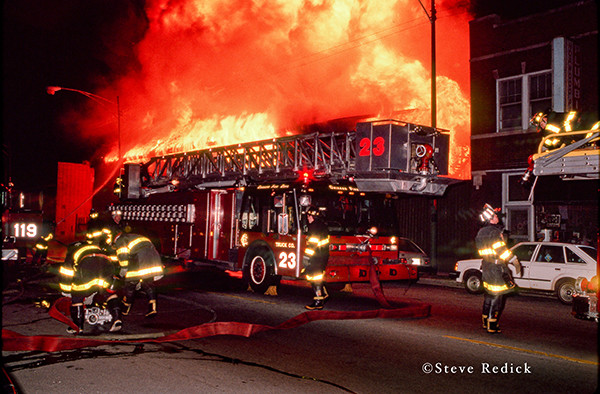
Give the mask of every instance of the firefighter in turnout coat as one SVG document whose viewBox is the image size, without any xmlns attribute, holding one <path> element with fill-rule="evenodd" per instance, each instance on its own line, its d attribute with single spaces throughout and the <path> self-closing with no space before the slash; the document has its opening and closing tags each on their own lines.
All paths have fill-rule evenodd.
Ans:
<svg viewBox="0 0 600 394">
<path fill-rule="evenodd" d="M 161 257 L 151 241 L 147 237 L 132 233 L 120 233 L 115 238 L 114 243 L 120 268 L 120 272 L 119 276 L 125 281 L 125 294 L 122 301 L 124 308 L 123 314 L 128 315 L 131 309 L 136 291 L 144 291 L 148 299 L 148 310 L 145 317 L 154 317 L 157 313 L 157 300 L 153 282 L 163 277 L 163 267 Z"/>
<path fill-rule="evenodd" d="M 35 264 L 42 264 L 46 262 L 49 247 L 49 243 L 54 237 L 51 227 L 50 223 L 44 223 L 42 228 L 42 232 L 40 237 L 37 241 L 33 249 L 33 255 L 32 262 Z"/>
<path fill-rule="evenodd" d="M 491 205 L 485 204 L 483 211 L 479 216 L 484 225 L 479 231 L 476 237 L 476 243 L 479 254 L 482 258 L 482 277 L 485 294 L 482 315 L 483 328 L 489 333 L 500 333 L 499 320 L 505 305 L 505 295 L 515 290 L 516 286 L 507 264 L 513 264 L 516 272 L 520 277 L 522 269 L 519 261 L 506 246 L 502 230 L 498 225 L 499 221 L 496 211 Z"/>
<path fill-rule="evenodd" d="M 312 206 L 306 210 L 306 216 L 308 223 L 308 228 L 306 246 L 303 259 L 304 264 L 303 273 L 311 284 L 314 294 L 313 302 L 304 308 L 311 310 L 323 309 L 325 302 L 329 296 L 324 285 L 324 275 L 329 256 L 329 238 L 327 225 L 321 216 L 319 210 Z"/>
<path fill-rule="evenodd" d="M 106 306 L 112 317 L 112 324 L 109 332 L 119 331 L 122 327 L 120 304 L 115 286 L 115 275 L 116 267 L 109 254 L 97 244 L 106 241 L 101 237 L 97 237 L 94 244 L 87 242 L 76 242 L 70 246 L 64 263 L 59 270 L 60 276 L 60 288 L 63 294 L 70 295 L 72 303 L 70 309 L 71 319 L 77 326 L 79 330 L 74 330 L 69 327 L 67 331 L 74 334 L 83 332 L 85 315 L 84 299 L 96 292 L 107 295 Z"/>
</svg>

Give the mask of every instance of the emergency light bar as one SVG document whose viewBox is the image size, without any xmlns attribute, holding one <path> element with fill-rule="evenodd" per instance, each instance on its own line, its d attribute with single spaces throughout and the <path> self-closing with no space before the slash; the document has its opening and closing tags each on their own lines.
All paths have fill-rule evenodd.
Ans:
<svg viewBox="0 0 600 394">
<path fill-rule="evenodd" d="M 195 206 L 192 204 L 175 204 L 171 205 L 165 204 L 153 204 L 149 205 L 112 205 L 108 208 L 110 212 L 118 210 L 122 212 L 122 216 L 123 220 L 143 221 L 154 222 L 167 222 L 190 223 L 194 223 L 195 219 Z"/>
</svg>

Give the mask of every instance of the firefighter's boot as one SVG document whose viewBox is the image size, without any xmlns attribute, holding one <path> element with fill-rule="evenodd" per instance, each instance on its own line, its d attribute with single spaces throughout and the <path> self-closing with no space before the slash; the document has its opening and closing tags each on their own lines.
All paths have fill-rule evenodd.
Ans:
<svg viewBox="0 0 600 394">
<path fill-rule="evenodd" d="M 488 316 L 484 314 L 482 314 L 482 325 L 483 329 L 486 329 L 487 331 L 488 323 Z"/>
<path fill-rule="evenodd" d="M 495 318 L 489 318 L 487 322 L 487 332 L 493 334 L 502 332 L 501 331 L 499 327 L 499 320 Z"/>
<path fill-rule="evenodd" d="M 79 328 L 76 330 L 71 327 L 67 327 L 67 332 L 73 334 L 80 334 L 83 332 L 84 326 L 85 313 L 84 306 L 81 304 L 70 307 L 70 312 L 71 318 L 73 322 Z"/>
<path fill-rule="evenodd" d="M 112 317 L 112 324 L 109 330 L 111 332 L 116 332 L 121 330 L 122 326 L 120 302 L 117 298 L 112 298 L 107 303 L 107 308 Z"/>
<path fill-rule="evenodd" d="M 156 299 L 153 299 L 149 301 L 148 306 L 148 310 L 146 314 L 145 315 L 146 318 L 152 318 L 156 316 L 157 314 L 157 304 Z"/>
<path fill-rule="evenodd" d="M 305 308 L 311 310 L 319 310 L 323 309 L 326 301 L 329 296 L 326 291 L 325 286 L 321 283 L 313 283 L 312 286 L 315 296 L 313 297 L 313 301 L 310 305 L 306 305 Z"/>
</svg>

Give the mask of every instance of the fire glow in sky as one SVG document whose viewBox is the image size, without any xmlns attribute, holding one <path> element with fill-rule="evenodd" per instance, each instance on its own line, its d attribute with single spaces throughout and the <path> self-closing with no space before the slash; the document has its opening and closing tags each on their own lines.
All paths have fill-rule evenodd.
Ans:
<svg viewBox="0 0 600 394">
<path fill-rule="evenodd" d="M 343 117 L 374 116 L 430 125 L 431 23 L 418 0 L 151 0 L 146 2 L 148 28 L 142 41 L 137 44 L 136 52 L 141 66 L 97 93 L 106 97 L 120 96 L 123 153 L 127 161 L 139 161 L 155 155 L 265 139 L 281 135 L 298 133 L 299 126 Z M 436 30 L 437 44 L 437 126 L 452 131 L 450 175 L 463 179 L 470 177 L 468 71 L 468 15 L 461 0 L 438 0 Z M 108 116 L 106 109 L 96 107 L 92 113 L 78 119 L 79 127 L 84 130 Z M 117 160 L 117 145 L 112 145 L 106 161 Z M 423 0 L 429 13 L 430 0 Z"/>
</svg>

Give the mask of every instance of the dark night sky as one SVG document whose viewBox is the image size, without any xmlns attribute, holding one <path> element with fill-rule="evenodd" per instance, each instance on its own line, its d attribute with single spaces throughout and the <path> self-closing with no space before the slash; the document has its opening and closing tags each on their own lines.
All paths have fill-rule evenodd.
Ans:
<svg viewBox="0 0 600 394">
<path fill-rule="evenodd" d="M 93 92 L 110 85 L 112 81 L 138 65 L 134 55 L 135 44 L 142 39 L 147 26 L 143 0 L 5 0 L 3 7 L 3 184 L 10 176 L 17 189 L 37 191 L 56 184 L 57 161 L 78 162 L 93 161 L 97 147 L 104 142 L 78 135 L 76 130 L 67 133 L 60 117 L 70 111 L 84 111 L 90 104 L 88 98 L 73 92 L 59 92 L 53 96 L 46 94 L 46 86 L 55 85 Z M 512 0 L 496 1 L 471 1 L 472 8 L 479 16 L 495 12 L 511 16 L 538 11 L 541 4 L 561 5 L 573 0 L 519 1 Z"/>
<path fill-rule="evenodd" d="M 90 103 L 88 98 L 77 93 L 62 91 L 53 96 L 46 93 L 46 85 L 56 85 L 92 92 L 110 83 L 112 79 L 122 74 L 130 67 L 135 67 L 134 45 L 143 35 L 146 21 L 141 2 L 112 0 L 61 1 L 9 0 L 3 2 L 3 184 L 10 176 L 17 189 L 40 190 L 56 183 L 57 161 L 79 162 L 92 160 L 96 147 L 103 141 L 91 141 L 84 136 L 75 139 L 65 132 L 60 116 L 70 111 L 83 111 Z M 126 33 L 117 34 L 117 28 Z"/>
</svg>

